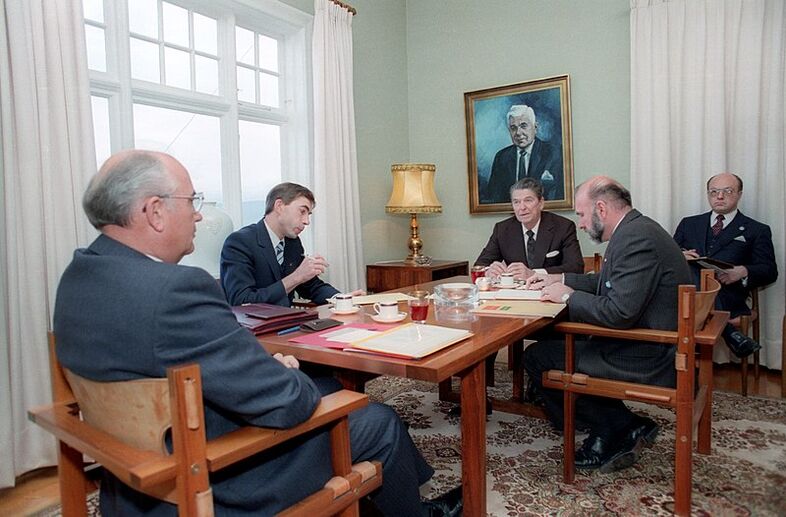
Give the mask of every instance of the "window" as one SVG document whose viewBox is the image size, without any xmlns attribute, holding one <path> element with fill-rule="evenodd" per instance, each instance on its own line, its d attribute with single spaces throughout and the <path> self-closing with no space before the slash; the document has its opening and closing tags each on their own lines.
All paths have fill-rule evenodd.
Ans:
<svg viewBox="0 0 786 517">
<path fill-rule="evenodd" d="M 259 220 L 263 216 L 265 196 L 272 186 L 284 180 L 311 184 L 309 137 L 306 32 L 311 16 L 283 4 L 263 3 L 259 8 L 244 0 L 82 0 L 91 88 L 96 151 L 99 164 L 114 151 L 132 147 L 162 151 L 172 154 L 188 168 L 196 190 L 205 192 L 207 202 L 214 202 L 229 212 L 236 228 Z"/>
</svg>

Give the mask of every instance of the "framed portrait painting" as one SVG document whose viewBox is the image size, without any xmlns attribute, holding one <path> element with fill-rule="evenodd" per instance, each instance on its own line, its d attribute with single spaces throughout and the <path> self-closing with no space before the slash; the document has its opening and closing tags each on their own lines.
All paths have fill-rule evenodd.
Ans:
<svg viewBox="0 0 786 517">
<path fill-rule="evenodd" d="M 464 93 L 466 122 L 470 213 L 511 212 L 509 189 L 515 182 L 525 177 L 537 178 L 544 186 L 545 209 L 573 209 L 573 167 L 569 75 L 553 77 Z"/>
</svg>

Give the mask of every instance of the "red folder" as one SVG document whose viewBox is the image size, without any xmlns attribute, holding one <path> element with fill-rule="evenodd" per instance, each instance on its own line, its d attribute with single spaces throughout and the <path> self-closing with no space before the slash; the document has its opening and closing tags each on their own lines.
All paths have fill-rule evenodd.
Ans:
<svg viewBox="0 0 786 517">
<path fill-rule="evenodd" d="M 319 313 L 315 310 L 298 309 L 263 303 L 256 303 L 232 307 L 233 312 L 239 324 L 257 335 L 292 327 L 301 322 L 317 318 Z"/>
</svg>

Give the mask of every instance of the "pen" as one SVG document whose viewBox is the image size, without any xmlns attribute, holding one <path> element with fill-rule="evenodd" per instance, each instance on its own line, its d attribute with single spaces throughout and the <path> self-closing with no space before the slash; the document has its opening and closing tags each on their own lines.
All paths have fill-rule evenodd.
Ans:
<svg viewBox="0 0 786 517">
<path fill-rule="evenodd" d="M 283 335 L 295 332 L 299 330 L 301 328 L 298 326 L 293 326 L 295 327 L 288 328 L 277 332 L 277 335 Z"/>
</svg>

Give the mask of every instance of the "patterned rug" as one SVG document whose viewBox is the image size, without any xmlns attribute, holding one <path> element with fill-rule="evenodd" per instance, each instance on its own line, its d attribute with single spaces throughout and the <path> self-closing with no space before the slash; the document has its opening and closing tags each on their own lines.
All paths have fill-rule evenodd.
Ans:
<svg viewBox="0 0 786 517">
<path fill-rule="evenodd" d="M 632 409 L 655 419 L 662 428 L 656 443 L 642 452 L 639 462 L 629 469 L 610 474 L 578 472 L 573 485 L 562 483 L 562 439 L 545 420 L 494 412 L 487 423 L 487 506 L 489 516 L 673 515 L 674 413 L 668 409 L 634 402 Z M 719 516 L 786 516 L 786 400 L 752 397 L 716 392 L 714 396 L 712 454 L 708 456 L 694 454 L 692 514 Z M 447 415 L 453 404 L 439 401 L 435 384 L 384 377 L 370 382 L 366 390 L 373 399 L 390 404 L 410 426 L 410 434 L 437 473 L 423 491 L 424 496 L 431 497 L 459 484 L 461 475 L 459 418 Z M 494 396 L 510 395 L 510 375 L 502 366 L 496 370 L 496 387 L 488 390 Z"/>
<path fill-rule="evenodd" d="M 562 452 L 561 438 L 545 420 L 494 412 L 487 423 L 487 506 L 489 516 L 592 516 L 671 515 L 673 508 L 673 461 L 674 415 L 670 410 L 643 404 L 632 404 L 634 410 L 655 419 L 661 425 L 661 433 L 653 447 L 644 449 L 639 462 L 630 468 L 613 474 L 577 473 L 575 484 L 562 484 Z M 786 516 L 786 400 L 739 396 L 735 394 L 715 392 L 713 408 L 712 456 L 694 455 L 692 514 L 702 516 Z M 372 399 L 390 404 L 408 424 L 416 443 L 436 472 L 434 478 L 421 489 L 424 497 L 433 497 L 461 483 L 459 418 L 447 414 L 454 404 L 439 402 L 435 384 L 388 377 L 383 377 L 368 383 L 367 391 Z M 510 395 L 510 374 L 501 366 L 496 370 L 497 387 L 488 389 L 493 396 Z M 56 506 L 36 515 L 51 517 L 61 515 Z M 90 516 L 98 515 L 94 495 L 91 499 Z"/>
</svg>

